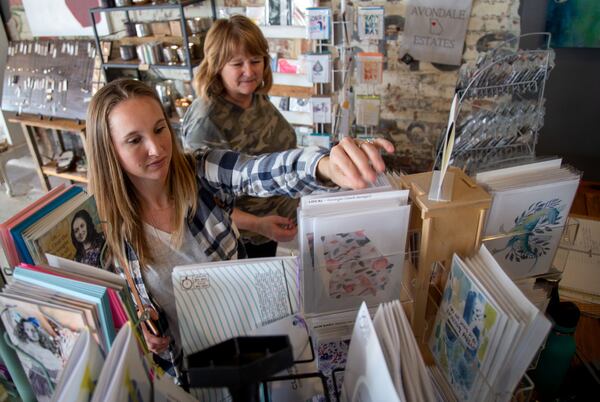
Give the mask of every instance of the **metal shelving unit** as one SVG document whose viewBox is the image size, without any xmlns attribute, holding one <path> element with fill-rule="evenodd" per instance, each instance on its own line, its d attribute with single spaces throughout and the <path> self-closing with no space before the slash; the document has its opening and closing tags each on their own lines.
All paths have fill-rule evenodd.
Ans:
<svg viewBox="0 0 600 402">
<path fill-rule="evenodd" d="M 186 0 L 175 3 L 166 3 L 117 7 L 101 7 L 91 8 L 89 11 L 92 22 L 96 47 L 102 63 L 102 70 L 107 81 L 110 81 L 107 71 L 109 69 L 136 69 L 139 76 L 139 71 L 146 71 L 152 69 L 186 70 L 191 81 L 193 74 L 193 70 L 201 61 L 192 59 L 189 48 L 189 40 L 187 32 L 185 9 L 189 6 L 203 3 L 206 0 Z M 126 61 L 119 59 L 110 60 L 108 55 L 103 54 L 101 43 L 101 38 L 99 37 L 96 25 L 95 13 L 108 13 L 121 12 L 125 13 L 125 20 L 128 24 L 132 22 L 130 12 L 135 11 L 142 11 L 146 10 L 155 11 L 169 9 L 178 11 L 181 28 L 182 38 L 182 46 L 184 50 L 185 59 L 183 64 L 165 64 L 161 63 L 153 64 L 141 64 L 139 60 Z M 216 11 L 215 0 L 210 0 L 213 22 L 216 18 Z"/>
<path fill-rule="evenodd" d="M 544 87 L 554 63 L 554 53 L 550 46 L 550 33 L 532 33 L 513 38 L 502 43 L 495 48 L 481 55 L 476 64 L 463 66 L 459 75 L 456 91 L 459 97 L 457 112 L 456 140 L 454 146 L 451 164 L 464 169 L 471 174 L 481 170 L 504 164 L 533 158 L 545 111 L 544 100 Z M 522 42 L 533 39 L 543 44 L 537 49 L 525 49 L 520 46 Z"/>
</svg>

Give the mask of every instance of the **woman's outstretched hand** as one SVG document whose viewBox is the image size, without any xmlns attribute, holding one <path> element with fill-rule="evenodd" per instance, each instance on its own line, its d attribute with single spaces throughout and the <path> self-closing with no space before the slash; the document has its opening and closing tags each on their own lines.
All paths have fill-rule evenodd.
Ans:
<svg viewBox="0 0 600 402">
<path fill-rule="evenodd" d="M 330 155 L 321 159 L 317 166 L 317 175 L 319 180 L 324 181 L 330 180 L 341 187 L 345 188 L 360 189 L 368 187 L 369 183 L 375 182 L 377 175 L 385 170 L 385 165 L 380 153 L 381 148 L 391 154 L 395 150 L 392 143 L 382 138 L 378 138 L 371 141 L 356 140 L 348 137 L 345 137 L 335 146 L 330 150 Z"/>
<path fill-rule="evenodd" d="M 293 240 L 297 233 L 297 228 L 291 219 L 285 217 L 274 215 L 259 217 L 258 226 L 256 232 L 277 242 L 287 242 Z"/>
</svg>

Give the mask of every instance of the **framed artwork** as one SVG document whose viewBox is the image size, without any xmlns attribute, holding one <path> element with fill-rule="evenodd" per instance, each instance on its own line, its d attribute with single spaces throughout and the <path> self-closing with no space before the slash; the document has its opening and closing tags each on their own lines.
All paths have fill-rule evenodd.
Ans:
<svg viewBox="0 0 600 402">
<path fill-rule="evenodd" d="M 600 8 L 600 3 L 596 0 L 549 0 L 547 8 L 546 25 L 546 31 L 551 32 L 551 47 L 572 47 L 595 48 L 600 47 Z"/>
<path fill-rule="evenodd" d="M 43 1 L 33 0 L 22 0 L 23 5 L 33 37 L 42 36 L 93 36 L 93 30 L 91 18 L 88 9 L 100 6 L 100 0 L 47 0 Z M 95 14 L 96 25 L 99 35 L 107 35 L 109 32 L 109 28 L 106 14 L 102 13 Z"/>
</svg>

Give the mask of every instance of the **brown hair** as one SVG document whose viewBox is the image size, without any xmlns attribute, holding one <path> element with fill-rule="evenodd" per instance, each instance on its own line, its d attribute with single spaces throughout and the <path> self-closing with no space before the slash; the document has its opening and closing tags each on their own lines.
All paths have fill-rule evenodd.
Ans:
<svg viewBox="0 0 600 402">
<path fill-rule="evenodd" d="M 88 157 L 88 170 L 89 190 L 95 197 L 99 215 L 102 221 L 108 224 L 105 228 L 107 242 L 113 257 L 122 266 L 126 260 L 123 247 L 125 239 L 130 242 L 137 254 L 141 265 L 152 260 L 144 233 L 141 215 L 141 206 L 140 197 L 119 163 L 110 132 L 109 117 L 114 107 L 123 101 L 138 97 L 149 97 L 161 105 L 160 101 L 153 89 L 138 81 L 130 79 L 118 79 L 101 88 L 93 97 L 88 108 L 86 123 L 86 153 Z M 197 187 L 193 160 L 185 155 L 178 145 L 167 116 L 161 106 L 166 123 L 171 134 L 172 154 L 167 181 L 168 196 L 175 201 L 174 217 L 176 224 L 174 234 L 175 244 L 179 246 L 182 238 L 186 215 L 190 209 L 195 212 L 197 196 Z"/>
<path fill-rule="evenodd" d="M 228 19 L 220 19 L 214 22 L 207 34 L 204 44 L 204 58 L 193 81 L 194 88 L 197 94 L 207 100 L 220 94 L 225 90 L 221 78 L 220 73 L 226 63 L 230 61 L 238 50 L 242 49 L 250 55 L 264 57 L 263 85 L 256 91 L 260 93 L 266 93 L 270 90 L 273 80 L 267 41 L 258 26 L 250 19 L 241 15 L 235 15 Z"/>
</svg>

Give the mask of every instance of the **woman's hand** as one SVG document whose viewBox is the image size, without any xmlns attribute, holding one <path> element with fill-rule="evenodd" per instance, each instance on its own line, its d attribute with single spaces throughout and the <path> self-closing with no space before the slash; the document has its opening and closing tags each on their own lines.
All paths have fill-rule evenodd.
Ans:
<svg viewBox="0 0 600 402">
<path fill-rule="evenodd" d="M 291 220 L 282 216 L 272 215 L 260 217 L 240 210 L 238 208 L 234 208 L 232 215 L 232 219 L 233 221 L 239 229 L 246 230 L 259 234 L 277 242 L 283 242 L 290 241 L 296 236 L 297 228 Z"/>
<path fill-rule="evenodd" d="M 146 325 L 142 323 L 141 328 L 147 345 L 149 350 L 155 354 L 159 354 L 166 350 L 169 345 L 171 340 L 169 336 L 162 337 L 156 336 L 150 333 L 150 332 L 146 327 Z"/>
<path fill-rule="evenodd" d="M 293 240 L 297 233 L 297 228 L 291 219 L 275 215 L 271 215 L 258 218 L 257 228 L 256 232 L 277 242 L 287 242 Z"/>
<path fill-rule="evenodd" d="M 368 187 L 369 183 L 373 183 L 376 179 L 377 175 L 385 170 L 385 165 L 379 151 L 383 149 L 391 154 L 394 150 L 392 143 L 382 138 L 378 138 L 371 141 L 356 140 L 345 136 L 336 146 L 331 149 L 329 156 L 321 159 L 317 166 L 317 176 L 320 180 L 325 181 L 330 180 L 341 187 L 345 188 L 360 189 Z"/>
</svg>

